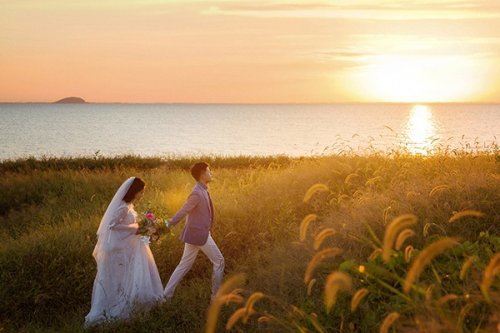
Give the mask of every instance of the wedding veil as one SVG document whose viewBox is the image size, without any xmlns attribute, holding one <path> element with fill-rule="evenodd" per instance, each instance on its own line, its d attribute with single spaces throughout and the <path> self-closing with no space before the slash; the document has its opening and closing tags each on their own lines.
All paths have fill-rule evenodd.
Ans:
<svg viewBox="0 0 500 333">
<path fill-rule="evenodd" d="M 122 203 L 123 198 L 127 192 L 134 181 L 135 177 L 130 177 L 125 181 L 121 184 L 107 208 L 101 220 L 97 233 L 98 240 L 93 252 L 93 256 L 96 257 L 100 253 L 113 246 L 109 245 L 110 226 L 116 216 L 118 209 Z"/>
</svg>

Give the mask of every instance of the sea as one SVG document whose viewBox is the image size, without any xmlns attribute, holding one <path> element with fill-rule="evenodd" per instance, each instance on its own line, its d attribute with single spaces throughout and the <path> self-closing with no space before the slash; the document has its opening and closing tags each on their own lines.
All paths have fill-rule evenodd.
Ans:
<svg viewBox="0 0 500 333">
<path fill-rule="evenodd" d="M 112 156 L 125 155 L 173 157 L 210 155 L 227 156 L 251 155 L 256 156 L 280 155 L 297 156 L 311 156 L 335 154 L 355 154 L 390 153 L 397 151 L 426 155 L 444 151 L 495 151 L 500 131 L 500 104 L 278 104 L 57 104 L 0 104 L 0 161 L 31 157 Z"/>
</svg>

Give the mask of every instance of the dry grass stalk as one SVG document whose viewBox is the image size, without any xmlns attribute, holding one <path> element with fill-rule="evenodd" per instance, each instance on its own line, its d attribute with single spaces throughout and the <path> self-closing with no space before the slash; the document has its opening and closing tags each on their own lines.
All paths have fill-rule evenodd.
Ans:
<svg viewBox="0 0 500 333">
<path fill-rule="evenodd" d="M 459 276 L 461 280 L 463 280 L 470 267 L 472 266 L 473 262 L 477 260 L 479 258 L 476 256 L 469 256 L 462 266 Z"/>
<path fill-rule="evenodd" d="M 384 209 L 383 214 L 383 219 L 384 225 L 387 225 L 389 214 L 389 213 L 392 209 L 391 205 L 390 207 L 389 205 L 388 207 Z"/>
<path fill-rule="evenodd" d="M 231 315 L 226 324 L 226 330 L 231 330 L 234 326 L 241 318 L 245 316 L 246 310 L 246 308 L 244 307 L 237 310 Z M 256 311 L 252 310 L 251 314 L 254 314 L 255 312 Z"/>
<path fill-rule="evenodd" d="M 491 259 L 484 271 L 483 278 L 480 287 L 483 294 L 488 301 L 490 301 L 490 298 L 488 294 L 488 291 L 490 287 L 493 282 L 496 275 L 500 274 L 500 253 L 496 253 Z"/>
<path fill-rule="evenodd" d="M 376 249 L 369 255 L 368 260 L 370 261 L 376 259 L 380 254 L 381 256 L 382 250 L 383 249 L 378 248 Z"/>
<path fill-rule="evenodd" d="M 307 291 L 307 296 L 310 296 L 312 291 L 312 289 L 316 282 L 316 279 L 312 279 L 308 284 Z"/>
<path fill-rule="evenodd" d="M 431 301 L 433 297 L 433 293 L 435 286 L 436 285 L 432 284 L 425 290 L 425 298 L 426 302 L 430 302 Z"/>
<path fill-rule="evenodd" d="M 429 193 L 429 197 L 431 198 L 449 189 L 449 186 L 447 185 L 437 185 L 439 186 L 435 186 Z"/>
<path fill-rule="evenodd" d="M 344 252 L 343 251 L 343 250 L 339 248 L 335 247 L 333 248 L 327 248 L 315 254 L 308 264 L 308 265 L 305 272 L 304 279 L 305 284 L 308 284 L 311 280 L 315 269 L 320 262 L 327 258 L 329 258 L 337 256 Z"/>
<path fill-rule="evenodd" d="M 248 299 L 245 306 L 246 311 L 245 314 L 244 322 L 246 323 L 247 320 L 253 310 L 253 307 L 255 303 L 256 302 L 260 299 L 266 296 L 261 292 L 254 292 Z"/>
<path fill-rule="evenodd" d="M 214 299 L 210 305 L 208 310 L 207 317 L 205 333 L 215 333 L 216 331 L 217 323 L 221 307 L 224 303 L 224 296 L 234 290 L 238 286 L 244 283 L 246 276 L 242 273 L 235 275 L 231 277 L 222 284 L 217 293 Z"/>
<path fill-rule="evenodd" d="M 371 186 L 375 185 L 382 180 L 382 177 L 381 176 L 377 176 L 372 178 L 371 178 L 365 182 L 365 186 Z"/>
<path fill-rule="evenodd" d="M 368 294 L 368 290 L 365 288 L 361 288 L 356 292 L 352 298 L 351 303 L 351 312 L 354 312 L 357 308 L 362 299 Z"/>
<path fill-rule="evenodd" d="M 391 312 L 391 313 L 387 315 L 383 321 L 379 332 L 382 333 L 387 333 L 393 324 L 400 316 L 398 312 Z"/>
<path fill-rule="evenodd" d="M 327 312 L 329 313 L 332 308 L 336 302 L 337 296 L 340 291 L 350 291 L 352 284 L 352 279 L 348 274 L 341 272 L 336 271 L 329 274 L 326 280 L 325 286 L 325 290 L 324 301 Z"/>
<path fill-rule="evenodd" d="M 353 180 L 360 177 L 359 175 L 355 173 L 352 173 L 348 175 L 345 179 L 344 183 L 346 184 L 350 184 L 352 180 Z"/>
<path fill-rule="evenodd" d="M 326 228 L 322 230 L 315 236 L 313 247 L 315 250 L 318 250 L 325 239 L 336 234 L 336 231 L 332 228 Z"/>
<path fill-rule="evenodd" d="M 408 245 L 405 249 L 404 253 L 405 257 L 405 260 L 407 263 L 410 262 L 414 249 L 412 245 Z"/>
<path fill-rule="evenodd" d="M 312 185 L 306 192 L 305 197 L 304 195 L 303 202 L 305 203 L 309 202 L 313 196 L 317 193 L 322 192 L 328 192 L 331 190 L 324 184 L 319 183 Z"/>
<path fill-rule="evenodd" d="M 347 201 L 351 198 L 349 196 L 345 194 L 340 194 L 342 195 L 338 196 L 337 201 L 337 203 L 341 203 L 343 201 Z"/>
<path fill-rule="evenodd" d="M 448 294 L 438 299 L 436 302 L 439 306 L 441 306 L 446 303 L 452 300 L 458 299 L 458 296 L 455 294 Z"/>
<path fill-rule="evenodd" d="M 234 293 L 232 293 L 222 296 L 221 301 L 223 303 L 226 305 L 227 305 L 230 303 L 243 303 L 244 300 L 242 296 Z"/>
<path fill-rule="evenodd" d="M 317 215 L 315 214 L 307 214 L 309 215 L 305 216 L 300 225 L 299 232 L 299 237 L 300 241 L 304 241 L 306 237 L 309 224 L 317 219 Z"/>
<path fill-rule="evenodd" d="M 399 231 L 412 225 L 416 223 L 417 219 L 416 215 L 410 214 L 405 214 L 397 217 L 387 226 L 385 231 L 382 252 L 383 261 L 388 262 L 390 259 L 393 245 L 396 238 L 399 233 Z"/>
<path fill-rule="evenodd" d="M 406 194 L 406 198 L 409 199 L 409 200 L 417 197 L 421 194 L 415 191 L 408 191 Z"/>
<path fill-rule="evenodd" d="M 398 236 L 396 240 L 396 244 L 395 246 L 396 250 L 400 250 L 403 244 L 407 239 L 416 235 L 416 233 L 411 229 L 404 229 Z"/>
<path fill-rule="evenodd" d="M 447 222 L 452 223 L 461 219 L 465 217 L 483 217 L 486 215 L 485 214 L 479 211 L 475 210 L 464 210 L 453 214 L 453 215 L 449 220 L 449 221 Z"/>
<path fill-rule="evenodd" d="M 410 268 L 405 279 L 403 287 L 404 292 L 408 293 L 414 283 L 418 278 L 426 266 L 431 262 L 433 258 L 442 253 L 446 250 L 458 244 L 457 240 L 452 238 L 443 238 L 429 245 L 420 252 Z"/>
</svg>

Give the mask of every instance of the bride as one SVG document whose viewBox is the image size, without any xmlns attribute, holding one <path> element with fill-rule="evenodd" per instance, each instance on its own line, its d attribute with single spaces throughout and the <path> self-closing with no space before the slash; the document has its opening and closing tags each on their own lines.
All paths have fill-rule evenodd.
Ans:
<svg viewBox="0 0 500 333">
<path fill-rule="evenodd" d="M 120 186 L 103 216 L 97 232 L 98 240 L 93 252 L 97 265 L 97 273 L 93 287 L 91 307 L 90 311 L 85 318 L 85 326 L 90 326 L 105 321 L 130 318 L 135 307 L 147 308 L 163 300 L 163 288 L 155 262 L 149 246 L 136 233 L 138 229 L 137 216 L 133 203 L 140 199 L 143 195 L 145 184 L 140 178 L 131 177 Z"/>
</svg>

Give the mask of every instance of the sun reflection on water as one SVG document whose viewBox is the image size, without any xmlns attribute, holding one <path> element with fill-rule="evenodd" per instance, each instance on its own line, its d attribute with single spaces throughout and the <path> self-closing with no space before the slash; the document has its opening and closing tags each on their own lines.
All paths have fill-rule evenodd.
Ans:
<svg viewBox="0 0 500 333">
<path fill-rule="evenodd" d="M 409 118 L 406 127 L 406 134 L 409 151 L 414 154 L 418 154 L 427 155 L 433 148 L 433 144 L 436 140 L 432 137 L 436 134 L 436 124 L 434 120 L 431 108 L 425 105 L 414 105 L 410 111 Z"/>
</svg>

